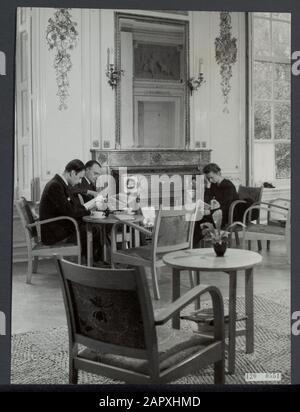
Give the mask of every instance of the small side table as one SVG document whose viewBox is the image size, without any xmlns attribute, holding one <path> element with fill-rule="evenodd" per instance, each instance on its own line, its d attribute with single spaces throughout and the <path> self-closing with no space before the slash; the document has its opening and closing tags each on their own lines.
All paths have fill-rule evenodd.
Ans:
<svg viewBox="0 0 300 412">
<path fill-rule="evenodd" d="M 107 217 L 103 218 L 97 218 L 93 216 L 87 216 L 83 217 L 83 221 L 86 223 L 87 237 L 87 266 L 93 266 L 93 227 L 96 226 L 100 227 L 101 238 L 101 242 L 103 247 L 103 255 L 107 256 L 106 231 L 106 225 L 113 225 L 120 222 L 126 225 L 127 219 L 122 220 L 118 218 L 112 214 Z M 129 216 L 129 221 L 135 223 L 139 223 L 143 221 L 143 216 L 139 215 Z"/>
<path fill-rule="evenodd" d="M 192 249 L 174 252 L 167 254 L 162 258 L 165 264 L 172 267 L 173 273 L 172 277 L 173 301 L 180 297 L 180 272 L 184 270 L 192 271 L 196 271 L 198 284 L 200 280 L 200 271 L 211 272 L 226 272 L 229 276 L 229 312 L 228 335 L 229 339 L 228 360 L 228 372 L 233 374 L 235 369 L 236 326 L 236 297 L 237 271 L 245 270 L 245 311 L 246 317 L 245 321 L 246 325 L 245 330 L 239 331 L 239 335 L 246 334 L 246 353 L 252 353 L 254 350 L 254 325 L 253 290 L 253 267 L 261 263 L 262 257 L 258 253 L 246 250 L 236 249 L 228 249 L 223 257 L 217 257 L 214 252 L 213 248 L 204 248 L 200 249 Z M 173 328 L 180 329 L 180 312 L 173 319 Z"/>
</svg>

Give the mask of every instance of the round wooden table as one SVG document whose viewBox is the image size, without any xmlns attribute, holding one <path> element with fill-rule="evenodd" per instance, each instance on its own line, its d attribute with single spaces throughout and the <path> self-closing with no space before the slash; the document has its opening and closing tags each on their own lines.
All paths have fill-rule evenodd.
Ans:
<svg viewBox="0 0 300 412">
<path fill-rule="evenodd" d="M 132 223 L 140 223 L 144 219 L 142 215 L 127 215 L 123 213 L 119 215 L 117 214 L 111 214 L 107 217 L 103 217 L 99 218 L 92 215 L 83 217 L 83 220 L 86 224 L 87 236 L 87 266 L 93 266 L 93 227 L 96 226 L 100 227 L 101 240 L 100 240 L 103 247 L 103 256 L 107 258 L 107 247 L 106 226 L 109 225 L 113 226 L 114 224 L 122 222 L 125 226 L 127 221 L 129 221 Z M 135 233 L 135 239 L 137 239 L 137 235 Z M 123 215 L 124 219 L 121 219 Z"/>
<path fill-rule="evenodd" d="M 229 373 L 234 373 L 235 365 L 235 347 L 237 335 L 246 335 L 246 353 L 252 353 L 254 350 L 254 324 L 253 301 L 253 267 L 261 263 L 262 259 L 261 255 L 255 252 L 239 249 L 227 249 L 224 257 L 217 257 L 212 247 L 211 248 L 192 249 L 174 252 L 166 254 L 163 258 L 164 263 L 172 267 L 173 273 L 172 277 L 173 301 L 180 297 L 180 272 L 184 270 L 195 271 L 198 285 L 200 282 L 200 271 L 211 272 L 226 272 L 229 276 L 229 314 L 228 335 L 229 339 L 228 362 L 228 369 Z M 236 331 L 236 299 L 237 271 L 245 271 L 245 322 L 246 326 L 244 330 Z M 173 328 L 180 329 L 180 314 L 178 313 L 173 319 Z"/>
</svg>

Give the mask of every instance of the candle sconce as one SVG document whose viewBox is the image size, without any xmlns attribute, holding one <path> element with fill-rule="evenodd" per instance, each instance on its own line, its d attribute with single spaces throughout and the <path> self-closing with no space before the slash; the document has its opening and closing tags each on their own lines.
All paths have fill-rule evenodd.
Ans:
<svg viewBox="0 0 300 412">
<path fill-rule="evenodd" d="M 122 75 L 124 75 L 124 70 L 120 69 L 117 69 L 114 64 L 109 64 L 106 70 L 106 75 L 108 78 L 108 82 L 112 89 L 116 88 L 117 85 L 120 80 Z"/>
<path fill-rule="evenodd" d="M 120 69 L 117 69 L 114 63 L 114 52 L 113 48 L 108 48 L 107 51 L 107 60 L 106 75 L 108 79 L 108 82 L 112 89 L 116 88 L 118 83 L 120 80 L 122 75 L 124 75 L 124 70 Z"/>
<path fill-rule="evenodd" d="M 192 95 L 193 91 L 198 90 L 200 86 L 204 83 L 205 83 L 203 72 L 203 60 L 201 57 L 199 60 L 199 69 L 198 71 L 199 73 L 197 78 L 193 77 L 192 77 L 187 80 L 187 84 L 190 90 L 191 95 Z"/>
<path fill-rule="evenodd" d="M 194 91 L 198 90 L 201 85 L 207 81 L 204 80 L 204 76 L 203 73 L 199 73 L 197 78 L 193 77 L 187 80 L 187 84 L 190 90 L 191 96 L 193 92 Z"/>
</svg>

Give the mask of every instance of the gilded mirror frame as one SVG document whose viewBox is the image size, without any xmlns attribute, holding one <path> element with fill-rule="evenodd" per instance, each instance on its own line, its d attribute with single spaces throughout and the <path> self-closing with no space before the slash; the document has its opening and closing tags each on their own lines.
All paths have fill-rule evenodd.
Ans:
<svg viewBox="0 0 300 412">
<path fill-rule="evenodd" d="M 184 140 L 182 149 L 185 150 L 190 148 L 190 94 L 187 85 L 187 79 L 189 76 L 190 69 L 189 64 L 189 28 L 190 26 L 188 18 L 186 19 L 167 18 L 143 15 L 131 13 L 115 12 L 115 65 L 117 68 L 121 68 L 121 37 L 120 22 L 122 18 L 137 20 L 144 22 L 168 25 L 178 25 L 183 28 L 184 44 L 184 50 L 183 67 L 184 77 L 182 80 L 185 84 L 183 108 L 184 106 Z M 118 82 L 115 92 L 115 111 L 116 115 L 115 132 L 116 133 L 115 140 L 115 148 L 119 149 L 123 148 L 121 138 L 121 89 L 120 82 Z M 138 150 L 138 148 L 134 146 L 133 150 Z M 173 149 L 168 147 L 161 149 Z"/>
</svg>

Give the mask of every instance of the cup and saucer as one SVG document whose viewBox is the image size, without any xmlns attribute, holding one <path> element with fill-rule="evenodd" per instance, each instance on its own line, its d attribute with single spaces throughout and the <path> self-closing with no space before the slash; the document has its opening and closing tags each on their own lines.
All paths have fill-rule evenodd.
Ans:
<svg viewBox="0 0 300 412">
<path fill-rule="evenodd" d="M 123 210 L 126 215 L 134 215 L 135 213 L 135 211 L 130 207 L 125 207 L 127 208 L 123 208 L 125 209 Z"/>
<path fill-rule="evenodd" d="M 99 219 L 102 219 L 106 217 L 105 213 L 102 211 L 97 210 L 92 212 L 92 217 Z"/>
</svg>

